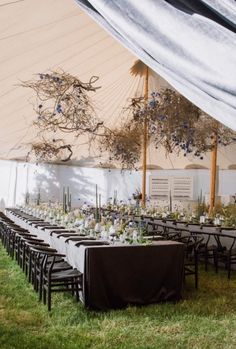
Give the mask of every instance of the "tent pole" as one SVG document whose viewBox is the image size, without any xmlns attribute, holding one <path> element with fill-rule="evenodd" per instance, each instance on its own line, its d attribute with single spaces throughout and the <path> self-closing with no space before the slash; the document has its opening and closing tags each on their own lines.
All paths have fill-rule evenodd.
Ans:
<svg viewBox="0 0 236 349">
<path fill-rule="evenodd" d="M 142 174 L 142 207 L 145 207 L 146 205 L 146 180 L 147 162 L 147 142 L 148 134 L 147 136 L 148 126 L 148 121 L 146 115 L 145 116 L 144 120 L 143 135 L 143 155 Z M 144 85 L 144 95 L 145 103 L 147 106 L 148 98 L 148 87 L 149 73 L 149 69 L 147 65 L 146 67 L 146 71 Z"/>
<path fill-rule="evenodd" d="M 211 151 L 211 171 L 210 190 L 210 203 L 209 212 L 211 215 L 215 206 L 215 202 L 216 186 L 216 181 L 217 163 L 217 151 L 218 139 L 217 132 L 215 132 L 213 136 L 213 140 L 212 141 L 213 147 Z"/>
</svg>

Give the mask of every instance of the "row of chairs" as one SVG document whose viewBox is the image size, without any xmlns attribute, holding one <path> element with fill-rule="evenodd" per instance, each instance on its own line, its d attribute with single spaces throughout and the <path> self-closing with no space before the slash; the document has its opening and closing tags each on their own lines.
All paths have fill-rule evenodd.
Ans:
<svg viewBox="0 0 236 349">
<path fill-rule="evenodd" d="M 233 228 L 222 228 L 211 225 L 189 224 L 182 222 L 178 222 L 174 220 L 147 220 L 143 219 L 142 222 L 148 234 L 152 233 L 169 240 L 186 240 L 185 236 L 191 235 L 195 239 L 201 240 L 201 243 L 197 244 L 197 250 L 198 260 L 203 261 L 205 268 L 207 272 L 209 264 L 213 265 L 216 273 L 218 272 L 219 266 L 223 266 L 227 271 L 228 280 L 229 278 L 230 280 L 233 267 L 236 263 L 236 230 Z"/>
<path fill-rule="evenodd" d="M 221 266 L 227 271 L 228 280 L 229 278 L 230 280 L 233 267 L 236 263 L 236 231 L 232 228 L 227 228 L 221 229 L 217 227 L 210 225 L 201 226 L 197 224 L 192 224 L 185 228 L 183 227 L 179 227 L 177 223 L 171 227 L 173 228 L 166 229 L 166 233 L 171 237 L 171 235 L 176 236 L 177 233 L 181 236 L 187 233 L 202 238 L 202 241 L 198 248 L 198 252 L 199 260 L 204 261 L 205 271 L 209 270 L 208 268 L 210 262 L 214 267 L 216 274 Z"/>
<path fill-rule="evenodd" d="M 25 229 L 21 228 L 2 213 L 0 213 L 0 237 L 3 245 L 11 258 L 15 259 L 27 277 L 28 281 L 32 283 L 34 290 L 38 293 L 40 301 L 47 305 L 49 312 L 51 309 L 52 297 L 52 293 L 57 292 L 68 292 L 75 296 L 77 301 L 79 301 L 79 294 L 83 286 L 83 275 L 77 270 L 72 268 L 64 259 L 65 256 L 59 253 L 42 240 Z"/>
</svg>

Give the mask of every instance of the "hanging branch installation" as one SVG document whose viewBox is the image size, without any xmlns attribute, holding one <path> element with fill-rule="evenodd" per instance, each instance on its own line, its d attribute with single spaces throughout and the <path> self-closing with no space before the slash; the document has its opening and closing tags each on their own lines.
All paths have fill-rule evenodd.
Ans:
<svg viewBox="0 0 236 349">
<path fill-rule="evenodd" d="M 166 88 L 159 93 L 153 92 L 147 104 L 143 97 L 135 98 L 132 99 L 127 109 L 131 112 L 131 119 L 126 123 L 130 125 L 132 130 L 139 130 L 135 136 L 135 143 L 140 145 L 142 141 L 140 129 L 145 117 L 148 122 L 148 144 L 153 143 L 158 148 L 163 146 L 167 153 L 175 152 L 178 156 L 181 152 L 185 156 L 191 155 L 202 160 L 204 153 L 212 150 L 214 146 L 212 140 L 217 133 L 217 144 L 223 146 L 227 146 L 236 141 L 236 133 L 222 124 L 217 123 L 214 119 L 204 113 L 184 97 L 172 89 Z M 122 168 L 134 168 L 140 160 L 141 154 L 141 147 L 133 148 L 134 136 L 127 134 L 129 128 L 123 125 L 111 131 L 112 137 L 108 137 L 102 140 L 102 150 L 109 150 L 110 161 L 121 161 Z M 128 151 L 129 147 L 136 150 L 134 154 Z M 126 137 L 120 137 L 121 134 L 126 134 Z M 117 142 L 116 148 L 114 146 L 115 142 Z"/>
<path fill-rule="evenodd" d="M 71 145 L 67 144 L 65 144 L 63 140 L 59 139 L 50 141 L 43 139 L 42 140 L 42 141 L 31 144 L 31 148 L 28 154 L 27 153 L 27 158 L 28 162 L 31 158 L 31 157 L 35 158 L 37 162 L 42 162 L 59 161 L 66 162 L 70 160 L 73 153 L 71 147 Z"/>
<path fill-rule="evenodd" d="M 134 169 L 139 160 L 140 156 L 141 148 L 141 139 L 142 129 L 141 125 L 134 124 L 132 121 L 129 121 L 124 123 L 119 127 L 112 130 L 106 130 L 104 136 L 99 141 L 99 145 L 101 153 L 106 151 L 109 155 L 109 163 L 112 164 L 117 161 L 121 166 L 122 170 L 127 169 L 129 170 Z"/>
<path fill-rule="evenodd" d="M 82 135 L 87 135 L 90 142 L 96 138 L 103 126 L 103 122 L 98 119 L 95 113 L 93 105 L 88 93 L 94 92 L 101 87 L 93 86 L 98 81 L 98 77 L 93 76 L 86 84 L 77 78 L 69 74 L 62 71 L 54 71 L 44 74 L 38 74 L 37 79 L 21 82 L 22 87 L 30 88 L 36 93 L 37 99 L 37 105 L 34 109 L 36 118 L 33 124 L 39 129 L 39 136 L 43 137 L 45 142 L 50 149 L 57 149 L 52 139 L 48 139 L 49 133 L 59 133 L 61 138 L 63 132 L 71 134 L 76 138 Z M 32 145 L 32 149 L 38 151 L 40 142 Z M 58 154 L 60 154 L 62 149 L 60 144 Z M 72 151 L 71 146 L 65 146 Z M 62 161 L 69 161 L 70 157 Z"/>
<path fill-rule="evenodd" d="M 218 135 L 218 143 L 222 145 L 226 146 L 235 141 L 235 132 L 223 125 L 218 123 L 212 118 L 206 114 L 180 94 L 173 90 L 169 89 L 165 89 L 158 94 L 153 94 L 152 99 L 149 104 L 151 104 L 150 119 L 150 128 L 149 130 L 153 141 L 158 148 L 159 144 L 165 147 L 168 153 L 175 152 L 178 154 L 181 152 L 186 156 L 191 154 L 196 157 L 203 159 L 203 154 L 212 149 L 212 139 L 216 131 Z"/>
</svg>

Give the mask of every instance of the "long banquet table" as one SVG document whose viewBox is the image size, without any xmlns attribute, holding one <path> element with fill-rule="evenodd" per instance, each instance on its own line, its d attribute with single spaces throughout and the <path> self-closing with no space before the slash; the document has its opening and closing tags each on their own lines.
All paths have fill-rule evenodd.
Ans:
<svg viewBox="0 0 236 349">
<path fill-rule="evenodd" d="M 6 212 L 7 216 L 17 224 L 25 228 L 45 241 L 65 255 L 68 262 L 83 273 L 83 289 L 82 300 L 87 308 L 91 309 L 100 310 L 119 308 L 129 305 L 141 305 L 155 303 L 165 301 L 178 301 L 181 297 L 183 280 L 184 258 L 184 244 L 172 241 L 160 241 L 147 245 L 128 245 L 124 244 L 116 245 L 104 245 L 98 246 L 79 244 L 78 247 L 76 242 L 56 233 L 57 231 L 49 226 L 45 229 L 36 223 L 30 223 L 13 210 L 8 209 Z"/>
</svg>

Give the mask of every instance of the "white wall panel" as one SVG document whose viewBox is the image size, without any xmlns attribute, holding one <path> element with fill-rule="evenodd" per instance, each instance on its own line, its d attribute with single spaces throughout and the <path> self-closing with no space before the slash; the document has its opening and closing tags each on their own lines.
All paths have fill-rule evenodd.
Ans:
<svg viewBox="0 0 236 349">
<path fill-rule="evenodd" d="M 132 195 L 136 190 L 141 188 L 141 171 L 125 171 L 121 174 L 120 170 L 114 169 L 110 170 L 94 168 L 85 168 L 72 166 L 54 165 L 37 165 L 13 161 L 0 161 L 0 208 L 8 207 L 17 204 L 24 203 L 27 190 L 31 196 L 31 200 L 35 200 L 40 189 L 41 201 L 58 201 L 61 199 L 63 186 L 69 186 L 72 194 L 72 202 L 73 206 L 78 206 L 86 202 L 93 205 L 95 201 L 95 186 L 97 183 L 99 192 L 102 196 L 102 203 L 105 203 L 111 197 L 113 197 L 115 189 L 118 193 L 118 200 L 123 200 L 127 203 L 132 197 Z M 149 196 L 149 176 L 178 178 L 185 177 L 192 178 L 193 184 L 193 200 L 196 200 L 202 191 L 202 196 L 209 194 L 210 174 L 209 170 L 156 170 L 147 172 L 147 192 Z M 236 170 L 219 170 L 219 186 L 218 195 L 234 195 L 236 192 Z"/>
</svg>

